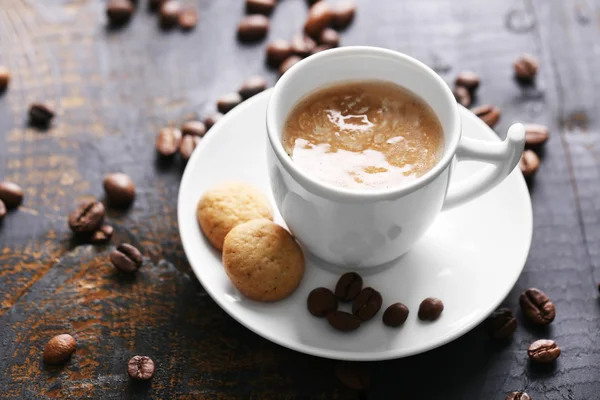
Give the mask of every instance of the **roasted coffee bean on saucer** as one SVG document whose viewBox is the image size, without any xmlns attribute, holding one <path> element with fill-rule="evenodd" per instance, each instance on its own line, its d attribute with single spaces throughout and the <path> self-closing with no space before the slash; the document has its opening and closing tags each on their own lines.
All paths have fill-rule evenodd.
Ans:
<svg viewBox="0 0 600 400">
<path fill-rule="evenodd" d="M 407 319 L 409 314 L 409 310 L 405 304 L 399 303 L 394 303 L 387 308 L 383 314 L 382 319 L 384 324 L 391 327 L 398 327 L 404 324 Z"/>
<path fill-rule="evenodd" d="M 352 313 L 357 316 L 363 321 L 367 321 L 374 317 L 380 309 L 382 304 L 382 297 L 380 293 L 371 287 L 368 287 L 361 290 L 354 300 L 352 308 Z"/>
<path fill-rule="evenodd" d="M 329 313 L 337 310 L 338 301 L 334 294 L 329 288 L 320 287 L 311 291 L 307 299 L 307 306 L 309 311 L 313 316 L 320 317 L 325 317 Z"/>
<path fill-rule="evenodd" d="M 419 308 L 418 313 L 418 319 L 426 321 L 434 321 L 438 319 L 442 312 L 444 308 L 444 306 L 441 300 L 433 297 L 429 297 L 422 301 Z"/>
<path fill-rule="evenodd" d="M 362 290 L 363 281 L 362 277 L 358 274 L 354 272 L 349 272 L 342 275 L 339 279 L 336 285 L 335 290 L 335 296 L 341 301 L 345 302 L 354 300 Z"/>
<path fill-rule="evenodd" d="M 355 330 L 359 328 L 362 322 L 360 318 L 354 315 L 347 312 L 337 310 L 327 314 L 327 319 L 330 325 L 335 329 L 344 332 L 350 332 Z"/>
</svg>

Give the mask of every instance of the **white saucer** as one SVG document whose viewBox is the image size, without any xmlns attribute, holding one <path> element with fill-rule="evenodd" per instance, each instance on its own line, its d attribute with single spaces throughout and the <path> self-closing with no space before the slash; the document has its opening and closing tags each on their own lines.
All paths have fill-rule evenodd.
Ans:
<svg viewBox="0 0 600 400">
<path fill-rule="evenodd" d="M 267 137 L 265 125 L 265 115 L 270 90 L 250 99 L 234 109 L 209 131 L 189 161 L 182 179 L 178 202 L 178 218 L 180 234 L 187 257 L 199 281 L 214 300 L 236 320 L 258 334 L 280 345 L 311 355 L 344 360 L 377 360 L 399 358 L 423 352 L 442 345 L 462 335 L 476 326 L 498 306 L 514 285 L 522 270 L 530 247 L 532 232 L 532 214 L 530 198 L 525 182 L 518 168 L 500 185 L 485 195 L 458 208 L 442 213 L 429 231 L 410 252 L 392 266 L 369 274 L 361 272 L 366 285 L 374 287 L 383 294 L 383 308 L 376 316 L 353 333 L 341 333 L 332 329 L 325 320 L 313 317 L 307 312 L 306 301 L 309 291 L 320 286 L 334 288 L 340 273 L 308 261 L 305 275 L 299 289 L 289 298 L 273 304 L 263 304 L 247 300 L 232 286 L 222 267 L 220 253 L 214 250 L 202 234 L 195 217 L 197 203 L 203 191 L 225 180 L 242 180 L 258 186 L 271 196 L 265 158 Z M 499 140 L 493 131 L 466 109 L 461 109 L 464 136 L 489 140 Z M 383 309 L 394 302 L 403 302 L 410 310 L 408 321 L 399 329 L 387 328 L 381 321 Z M 430 295 L 443 300 L 445 308 L 438 321 L 426 323 L 417 320 L 419 302 Z M 462 162 L 454 177 L 460 178 L 471 174 L 484 165 Z M 276 222 L 283 224 L 281 217 L 276 212 Z"/>
</svg>

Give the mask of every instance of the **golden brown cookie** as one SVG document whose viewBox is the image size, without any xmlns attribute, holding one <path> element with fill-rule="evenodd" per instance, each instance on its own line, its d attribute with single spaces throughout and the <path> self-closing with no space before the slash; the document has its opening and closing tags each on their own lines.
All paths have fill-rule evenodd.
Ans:
<svg viewBox="0 0 600 400">
<path fill-rule="evenodd" d="M 254 219 L 265 218 L 272 220 L 273 216 L 268 200 L 265 195 L 253 186 L 240 182 L 228 182 L 216 186 L 204 193 L 197 206 L 197 219 L 202 230 L 213 246 L 222 251 L 224 239 L 231 229 L 237 225 Z"/>
<path fill-rule="evenodd" d="M 303 252 L 290 233 L 280 226 L 267 219 L 257 219 L 239 225 L 232 229 L 225 239 L 223 250 L 223 263 L 227 274 L 234 285 L 243 295 L 253 300 L 267 302 L 281 300 L 294 292 L 300 283 L 304 272 L 304 259 Z"/>
</svg>

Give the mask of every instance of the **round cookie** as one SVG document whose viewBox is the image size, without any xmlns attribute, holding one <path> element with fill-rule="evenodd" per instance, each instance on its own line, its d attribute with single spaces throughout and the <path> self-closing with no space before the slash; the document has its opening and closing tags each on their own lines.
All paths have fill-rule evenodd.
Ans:
<svg viewBox="0 0 600 400">
<path fill-rule="evenodd" d="M 240 182 L 227 182 L 216 186 L 204 193 L 197 206 L 197 219 L 202 230 L 215 249 L 222 250 L 225 237 L 231 229 L 240 224 L 254 219 L 265 218 L 272 220 L 273 216 L 268 200 L 265 195 L 253 186 Z"/>
<path fill-rule="evenodd" d="M 257 219 L 239 225 L 232 229 L 225 239 L 223 250 L 223 262 L 226 273 L 236 288 L 245 296 L 255 301 L 270 302 L 280 300 L 288 296 L 294 292 L 300 283 L 304 272 L 304 258 L 302 250 L 289 232 L 280 226 L 267 219 Z"/>
</svg>

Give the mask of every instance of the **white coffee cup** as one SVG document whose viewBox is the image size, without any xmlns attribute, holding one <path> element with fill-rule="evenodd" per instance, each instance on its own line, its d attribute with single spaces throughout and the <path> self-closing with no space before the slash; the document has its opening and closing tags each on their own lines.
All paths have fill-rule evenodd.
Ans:
<svg viewBox="0 0 600 400">
<path fill-rule="evenodd" d="M 295 65 L 282 76 L 275 86 L 269 102 L 266 116 L 268 135 L 268 166 L 272 189 L 277 206 L 289 229 L 308 252 L 326 262 L 355 269 L 385 264 L 403 255 L 425 233 L 442 209 L 453 207 L 481 195 L 505 179 L 518 163 L 524 146 L 525 131 L 522 124 L 513 124 L 503 142 L 483 141 L 462 137 L 461 122 L 457 104 L 447 84 L 430 68 L 409 56 L 390 50 L 372 47 L 345 47 L 322 52 L 307 58 Z M 365 190 L 343 188 L 326 183 L 300 169 L 284 150 L 281 139 L 286 118 L 298 101 L 311 92 L 335 83 L 353 80 L 374 80 L 388 81 L 401 86 L 420 96 L 434 111 L 443 127 L 444 137 L 444 153 L 437 165 L 415 181 L 391 189 Z M 474 160 L 491 164 L 467 179 L 450 183 L 455 164 L 464 160 Z"/>
</svg>

